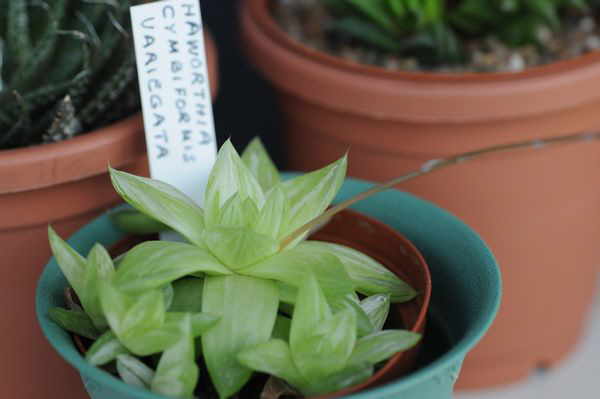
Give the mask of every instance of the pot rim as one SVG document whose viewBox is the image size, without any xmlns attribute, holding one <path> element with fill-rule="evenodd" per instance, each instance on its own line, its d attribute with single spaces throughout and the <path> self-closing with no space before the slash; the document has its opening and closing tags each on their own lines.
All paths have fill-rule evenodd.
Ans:
<svg viewBox="0 0 600 399">
<path fill-rule="evenodd" d="M 248 54 L 270 79 L 284 91 L 295 94 L 312 103 L 342 112 L 365 114 L 375 118 L 399 119 L 411 122 L 427 122 L 431 123 L 494 120 L 537 115 L 576 106 L 584 103 L 600 100 L 600 51 L 593 52 L 571 59 L 529 68 L 521 72 L 465 73 L 460 74 L 400 71 L 390 71 L 382 68 L 354 63 L 309 47 L 295 40 L 282 30 L 272 16 L 269 7 L 273 0 L 247 0 L 241 6 L 241 18 L 247 43 L 251 46 Z M 301 77 L 305 74 L 311 78 L 289 80 L 290 76 Z M 359 101 L 353 97 L 362 96 L 369 97 L 368 101 Z M 307 83 L 312 81 L 318 81 L 319 90 Z M 488 109 L 482 110 L 481 103 L 486 103 Z M 478 106 L 477 112 L 469 112 L 471 108 Z"/>
<path fill-rule="evenodd" d="M 422 207 L 424 212 L 433 213 L 440 222 L 452 227 L 456 233 L 469 238 L 469 242 L 484 261 L 481 263 L 480 272 L 487 279 L 496 284 L 494 292 L 486 294 L 485 306 L 478 316 L 466 335 L 457 340 L 447 352 L 426 366 L 406 376 L 387 384 L 348 396 L 354 399 L 372 399 L 369 395 L 375 392 L 379 395 L 394 394 L 395 390 L 414 386 L 448 368 L 456 366 L 457 361 L 461 361 L 469 350 L 482 338 L 494 319 L 500 304 L 501 290 L 501 277 L 496 261 L 488 247 L 475 232 L 456 217 L 427 201 L 419 199 L 409 194 L 395 191 L 393 195 Z M 61 280 L 61 286 L 67 284 L 54 260 L 52 258 L 42 272 L 36 290 L 36 315 L 40 326 L 45 336 L 57 352 L 81 374 L 84 384 L 95 383 L 105 384 L 116 392 L 135 395 L 138 399 L 164 399 L 164 397 L 126 384 L 100 369 L 87 363 L 77 350 L 69 334 L 50 321 L 47 312 L 55 298 L 64 294 L 61 289 L 55 292 L 56 280 Z M 91 222 L 68 240 L 79 251 L 91 247 L 96 241 L 107 246 L 126 236 L 112 225 L 105 214 Z M 348 191 L 363 190 L 371 186 L 370 183 L 354 179 L 347 179 Z M 457 254 L 456 261 L 461 262 L 461 254 Z M 65 339 L 71 343 L 64 345 Z M 98 231 L 102 232 L 99 238 Z"/>
<path fill-rule="evenodd" d="M 143 126 L 141 114 L 137 113 L 109 125 L 64 141 L 28 147 L 0 151 L 0 176 L 18 176 L 18 179 L 0 179 L 0 194 L 7 194 L 33 190 L 78 180 L 104 173 L 106 173 L 109 162 L 90 163 L 81 161 L 95 157 L 100 153 L 106 153 L 105 158 L 118 167 L 135 161 L 146 153 L 143 141 Z M 22 169 L 35 169 L 37 173 L 22 174 Z M 80 168 L 84 163 L 86 168 Z"/>
</svg>

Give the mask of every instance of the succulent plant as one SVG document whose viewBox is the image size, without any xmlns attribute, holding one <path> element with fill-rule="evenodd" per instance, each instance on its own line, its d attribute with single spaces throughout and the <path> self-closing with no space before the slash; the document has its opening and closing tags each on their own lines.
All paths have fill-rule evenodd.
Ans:
<svg viewBox="0 0 600 399">
<path fill-rule="evenodd" d="M 264 392 L 275 395 L 312 395 L 334 391 L 370 377 L 374 364 L 414 345 L 420 336 L 404 330 L 383 330 L 391 302 L 405 302 L 417 295 L 413 289 L 373 259 L 353 249 L 330 243 L 306 240 L 307 233 L 347 207 L 408 180 L 492 154 L 520 150 L 539 150 L 569 143 L 600 141 L 600 133 L 581 133 L 544 139 L 534 139 L 488 147 L 447 158 L 427 161 L 419 169 L 376 186 L 328 208 L 345 175 L 346 157 L 320 170 L 282 181 L 259 141 L 253 141 L 240 158 L 229 142 L 222 147 L 210 176 L 203 209 L 169 184 L 112 170 L 111 175 L 117 191 L 138 211 L 127 209 L 113 213 L 113 220 L 123 229 L 142 234 L 174 229 L 189 242 L 146 241 L 113 260 L 104 248 L 96 244 L 85 259 L 49 228 L 50 245 L 60 268 L 80 301 L 67 294 L 67 309 L 53 308 L 49 316 L 65 329 L 94 341 L 86 354 L 87 361 L 119 375 L 125 382 L 175 398 L 192 398 L 198 381 L 198 361 L 202 357 L 220 397 L 231 397 L 249 380 L 253 370 L 271 375 Z"/>
<path fill-rule="evenodd" d="M 135 87 L 135 63 L 133 47 L 129 32 L 129 8 L 135 0 L 11 0 L 0 2 L 0 149 L 4 149 L 66 139 L 92 128 L 98 127 L 120 117 L 136 108 L 139 102 Z"/>
<path fill-rule="evenodd" d="M 130 226 L 134 232 L 148 232 L 147 226 L 163 230 L 165 225 L 178 232 L 187 242 L 146 241 L 113 260 L 102 246 L 96 245 L 84 259 L 50 229 L 50 244 L 61 270 L 80 299 L 81 306 L 71 309 L 53 309 L 50 316 L 63 327 L 95 341 L 85 357 L 94 365 L 114 365 L 123 381 L 175 398 L 191 398 L 198 382 L 198 360 L 200 353 L 220 398 L 235 396 L 250 379 L 254 371 L 265 372 L 286 381 L 299 393 L 309 395 L 331 392 L 363 381 L 373 374 L 375 365 L 417 343 L 420 334 L 402 330 L 382 330 L 391 302 L 405 302 L 415 298 L 417 292 L 378 262 L 354 249 L 333 243 L 306 240 L 313 221 L 324 213 L 340 188 L 346 174 L 346 156 L 317 171 L 283 181 L 260 142 L 255 139 L 240 157 L 229 141 L 222 146 L 209 178 L 202 208 L 169 184 L 114 170 L 110 171 L 113 184 L 122 198 L 141 213 L 136 216 L 130 210 L 114 217 L 121 226 Z M 141 214 L 153 220 L 144 225 Z M 194 340 L 201 336 L 200 346 Z"/>
<path fill-rule="evenodd" d="M 511 46 L 518 46 L 526 44 L 541 45 L 540 32 L 544 29 L 558 30 L 561 25 L 561 12 L 568 9 L 582 10 L 599 4 L 594 0 L 458 0 L 454 1 L 436 0 L 322 0 L 334 17 L 332 28 L 336 31 L 377 47 L 384 51 L 414 56 L 424 65 L 451 64 L 462 62 L 468 57 L 464 48 L 464 40 L 468 38 L 494 36 Z"/>
</svg>

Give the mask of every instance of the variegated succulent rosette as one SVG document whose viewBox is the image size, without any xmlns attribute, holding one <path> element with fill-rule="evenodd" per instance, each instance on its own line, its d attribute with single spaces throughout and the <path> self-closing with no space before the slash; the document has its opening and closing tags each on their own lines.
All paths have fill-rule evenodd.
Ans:
<svg viewBox="0 0 600 399">
<path fill-rule="evenodd" d="M 228 140 L 221 148 L 207 184 L 202 208 L 181 192 L 166 183 L 110 169 L 111 178 L 118 193 L 135 209 L 116 213 L 114 220 L 124 228 L 132 220 L 131 230 L 169 228 L 179 233 L 187 242 L 145 241 L 115 259 L 98 243 L 84 259 L 50 228 L 49 235 L 52 250 L 62 271 L 80 301 L 67 309 L 52 309 L 51 317 L 64 328 L 94 341 L 85 356 L 91 364 L 112 370 L 126 382 L 172 398 L 191 398 L 203 389 L 198 389 L 200 362 L 204 362 L 213 385 L 221 398 L 232 397 L 248 383 L 255 371 L 268 374 L 288 385 L 300 395 L 309 396 L 333 392 L 364 381 L 372 375 L 377 364 L 416 344 L 421 336 L 406 330 L 383 329 L 391 303 L 410 301 L 416 296 L 416 291 L 375 260 L 356 250 L 337 244 L 307 240 L 313 221 L 327 209 L 345 180 L 346 156 L 319 170 L 283 181 L 260 141 L 256 138 L 240 157 Z"/>
</svg>

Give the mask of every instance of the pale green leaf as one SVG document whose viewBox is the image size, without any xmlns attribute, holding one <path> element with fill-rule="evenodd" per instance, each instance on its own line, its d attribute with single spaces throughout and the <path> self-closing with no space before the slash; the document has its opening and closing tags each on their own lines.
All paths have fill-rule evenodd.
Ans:
<svg viewBox="0 0 600 399">
<path fill-rule="evenodd" d="M 322 254 L 331 254 L 336 256 L 341 261 L 353 282 L 357 291 L 364 295 L 385 294 L 390 294 L 393 302 L 405 302 L 412 299 L 417 295 L 416 291 L 392 272 L 372 258 L 352 248 L 333 243 L 317 241 L 306 241 L 299 244 L 297 248 L 302 248 L 318 256 Z"/>
<path fill-rule="evenodd" d="M 220 213 L 219 227 L 228 227 L 239 228 L 250 227 L 256 224 L 259 217 L 259 210 L 253 200 L 249 198 L 243 198 L 236 193 L 226 201 L 221 210 Z"/>
<path fill-rule="evenodd" d="M 105 330 L 108 326 L 107 322 L 101 307 L 98 290 L 98 282 L 100 279 L 105 280 L 112 277 L 114 273 L 114 266 L 111 258 L 107 251 L 99 244 L 95 244 L 89 254 L 88 254 L 83 291 L 79 298 L 84 309 L 99 330 Z"/>
<path fill-rule="evenodd" d="M 280 179 L 279 172 L 271 159 L 259 137 L 255 137 L 248 145 L 243 152 L 241 158 L 257 180 L 262 188 L 264 192 L 268 192 L 274 186 L 279 183 Z"/>
<path fill-rule="evenodd" d="M 174 295 L 169 311 L 176 312 L 189 312 L 194 313 L 202 311 L 202 295 L 204 282 L 203 279 L 190 277 L 178 280 L 173 283 Z"/>
<path fill-rule="evenodd" d="M 49 225 L 48 230 L 49 241 L 52 252 L 63 274 L 73 289 L 79 297 L 84 292 L 86 268 L 86 259 L 84 258 L 68 244 L 58 236 L 54 230 Z"/>
<path fill-rule="evenodd" d="M 264 201 L 264 194 L 258 182 L 246 165 L 242 161 L 229 140 L 223 144 L 218 153 L 216 161 L 209 177 L 205 193 L 205 219 L 206 225 L 211 227 L 218 225 L 220 218 L 221 208 L 229 198 L 237 193 L 241 200 L 249 198 L 260 208 Z"/>
<path fill-rule="evenodd" d="M 109 253 L 103 246 L 96 243 L 88 255 L 87 261 L 88 267 L 94 267 L 98 272 L 98 277 L 101 279 L 106 279 L 111 278 L 115 270 L 113 262 Z"/>
<path fill-rule="evenodd" d="M 344 267 L 336 256 L 325 253 L 316 253 L 301 247 L 295 247 L 281 252 L 249 267 L 237 271 L 245 275 L 276 280 L 293 286 L 298 287 L 308 274 L 314 274 L 328 299 L 332 300 L 336 298 L 343 297 L 354 291 L 354 285 Z"/>
<path fill-rule="evenodd" d="M 128 350 L 122 345 L 115 334 L 109 330 L 96 340 L 86 353 L 86 360 L 91 364 L 95 366 L 102 366 L 115 360 L 119 355 L 128 354 Z"/>
<path fill-rule="evenodd" d="M 300 280 L 301 284 L 298 291 L 298 295 L 292 319 L 290 334 L 290 344 L 293 351 L 307 339 L 322 322 L 330 318 L 332 314 L 330 307 L 320 286 L 316 278 L 312 273 L 309 273 Z"/>
<path fill-rule="evenodd" d="M 257 220 L 252 229 L 258 233 L 270 236 L 275 239 L 279 239 L 281 227 L 287 212 L 287 202 L 285 194 L 280 185 L 277 185 L 268 192 L 265 203 L 261 210 Z"/>
<path fill-rule="evenodd" d="M 124 333 L 130 333 L 136 336 L 135 331 L 140 331 L 151 329 L 158 327 L 164 322 L 165 314 L 165 303 L 162 291 L 149 291 L 140 295 L 136 295 L 130 307 L 125 314 L 122 321 L 122 329 Z"/>
<path fill-rule="evenodd" d="M 353 351 L 356 340 L 357 329 L 356 322 L 356 313 L 351 309 L 346 309 L 336 314 L 332 317 L 321 321 L 304 340 L 294 342 L 293 336 L 290 337 L 292 350 L 292 357 L 301 374 L 309 381 L 315 381 L 325 379 L 329 376 L 344 369 Z M 292 321 L 292 333 L 294 330 L 296 313 Z"/>
<path fill-rule="evenodd" d="M 308 397 L 322 395 L 338 391 L 342 389 L 362 383 L 371 377 L 374 372 L 374 367 L 369 364 L 366 363 L 357 365 L 353 364 L 348 366 L 341 371 L 329 376 L 325 379 L 312 381 L 303 387 L 302 393 Z"/>
<path fill-rule="evenodd" d="M 163 292 L 159 290 L 148 291 L 140 295 L 127 295 L 121 292 L 109 282 L 100 282 L 100 296 L 102 308 L 110 326 L 124 346 L 133 353 L 140 356 L 144 356 L 159 352 L 171 345 L 176 338 L 172 331 L 163 329 L 166 317 L 164 296 Z"/>
<path fill-rule="evenodd" d="M 347 165 L 347 156 L 344 157 L 326 167 L 316 171 L 296 177 L 283 183 L 282 188 L 285 193 L 289 207 L 288 205 L 286 216 L 280 234 L 283 237 L 292 233 L 296 230 L 322 213 L 329 205 L 339 190 L 345 178 Z"/>
<path fill-rule="evenodd" d="M 124 354 L 117 356 L 117 370 L 119 375 L 124 382 L 130 385 L 136 386 L 140 388 L 148 388 L 150 385 L 154 376 L 154 371 L 141 361 L 133 356 Z"/>
<path fill-rule="evenodd" d="M 220 320 L 220 316 L 215 315 L 206 313 L 199 312 L 191 314 L 192 328 L 193 333 L 194 337 L 198 337 L 202 335 L 207 331 L 213 327 Z"/>
<path fill-rule="evenodd" d="M 171 306 L 172 302 L 174 298 L 174 290 L 172 286 L 172 284 L 166 284 L 163 288 L 163 294 L 165 306 L 166 307 L 164 308 L 168 310 Z"/>
<path fill-rule="evenodd" d="M 49 312 L 49 316 L 53 322 L 54 322 L 64 329 L 86 338 L 97 339 L 100 335 L 100 333 L 93 323 L 90 317 L 86 314 L 84 312 L 59 308 L 52 308 Z"/>
<path fill-rule="evenodd" d="M 378 294 L 366 298 L 361 301 L 360 305 L 371 321 L 375 332 L 381 331 L 387 319 L 390 308 L 390 296 L 387 294 Z"/>
<path fill-rule="evenodd" d="M 127 348 L 132 352 L 141 356 L 145 356 L 161 352 L 175 344 L 179 340 L 180 334 L 180 330 L 179 325 L 182 319 L 188 313 L 172 312 L 168 312 L 165 317 L 164 323 L 157 327 L 150 330 L 142 331 L 136 331 L 132 333 L 124 335 L 124 339 L 120 339 Z M 203 313 L 196 313 L 191 315 L 193 336 L 198 337 L 213 327 L 219 319 L 219 316 Z"/>
<path fill-rule="evenodd" d="M 254 232 L 248 228 L 238 228 L 217 227 L 205 230 L 204 241 L 211 252 L 230 269 L 235 271 L 253 264 L 271 256 L 277 252 L 279 248 L 278 243 L 272 238 L 268 236 Z"/>
<path fill-rule="evenodd" d="M 359 338 L 373 333 L 375 330 L 371 320 L 360 304 L 359 300 L 355 294 L 350 294 L 345 297 L 329 302 L 334 313 L 347 309 L 352 310 L 355 314 L 357 322 L 357 334 Z"/>
<path fill-rule="evenodd" d="M 287 304 L 292 304 L 292 305 L 296 303 L 298 293 L 298 289 L 294 286 L 286 283 L 279 282 L 277 283 L 279 290 L 280 301 Z"/>
<path fill-rule="evenodd" d="M 211 275 L 227 275 L 231 273 L 221 262 L 207 251 L 191 244 L 162 241 L 147 241 L 136 246 L 129 251 L 120 264 L 115 276 L 114 282 L 119 289 L 130 292 L 139 291 L 160 287 L 192 273 L 201 272 Z"/>
<path fill-rule="evenodd" d="M 221 317 L 215 326 L 207 331 L 202 338 L 202 349 L 209 373 L 214 384 L 221 398 L 228 397 L 234 394 L 250 379 L 252 371 L 237 361 L 237 355 L 243 350 L 268 341 L 271 335 L 277 314 L 278 300 L 278 290 L 275 283 L 266 280 L 235 275 L 224 277 L 207 277 L 204 285 L 202 306 L 204 312 L 217 315 Z"/>
<path fill-rule="evenodd" d="M 179 325 L 180 337 L 177 342 L 163 353 L 158 364 L 156 371 L 151 383 L 151 390 L 155 392 L 171 398 L 192 398 L 198 380 L 199 370 L 195 360 L 194 339 L 192 331 L 192 321 L 190 315 L 187 314 L 181 318 Z"/>
<path fill-rule="evenodd" d="M 285 380 L 292 386 L 299 387 L 306 385 L 307 381 L 301 375 L 295 365 L 287 342 L 280 339 L 274 339 L 267 342 L 245 349 L 238 354 L 237 358 L 241 364 L 250 369 L 278 377 Z"/>
<path fill-rule="evenodd" d="M 348 363 L 355 365 L 367 363 L 374 365 L 391 357 L 397 353 L 411 348 L 417 344 L 421 337 L 419 334 L 413 332 L 401 330 L 383 330 L 362 338 L 357 341 L 356 346 Z"/>
<path fill-rule="evenodd" d="M 202 245 L 201 235 L 204 228 L 204 215 L 202 209 L 183 193 L 174 187 L 160 181 L 137 176 L 110 168 L 110 173 L 113 185 L 122 198 L 136 209 L 174 229 L 194 244 Z"/>
</svg>

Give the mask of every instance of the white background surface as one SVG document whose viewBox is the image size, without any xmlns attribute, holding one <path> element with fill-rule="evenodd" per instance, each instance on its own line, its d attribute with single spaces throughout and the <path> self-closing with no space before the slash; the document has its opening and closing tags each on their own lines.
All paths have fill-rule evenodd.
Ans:
<svg viewBox="0 0 600 399">
<path fill-rule="evenodd" d="M 533 375 L 527 380 L 521 383 L 496 390 L 490 391 L 459 392 L 455 394 L 455 399 L 596 399 L 600 398 L 600 292 L 593 306 L 585 336 L 579 344 L 575 352 L 561 365 L 556 369 L 545 372 L 539 372 Z"/>
</svg>

